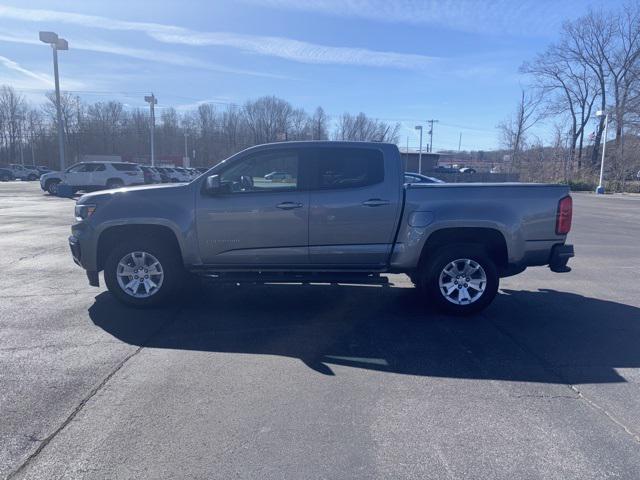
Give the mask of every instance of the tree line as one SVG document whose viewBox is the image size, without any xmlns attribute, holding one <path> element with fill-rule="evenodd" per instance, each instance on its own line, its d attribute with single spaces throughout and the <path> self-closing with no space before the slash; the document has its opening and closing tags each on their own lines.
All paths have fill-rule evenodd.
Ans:
<svg viewBox="0 0 640 480">
<path fill-rule="evenodd" d="M 600 157 L 604 136 L 605 116 L 596 116 L 597 110 L 608 113 L 609 139 L 607 143 L 606 176 L 615 188 L 624 189 L 627 181 L 634 178 L 640 164 L 638 128 L 640 124 L 640 4 L 633 1 L 616 10 L 597 10 L 563 24 L 558 40 L 521 66 L 520 71 L 530 79 L 530 83 L 521 91 L 514 113 L 498 126 L 507 155 L 507 167 L 520 172 L 525 179 L 595 182 L 599 171 Z M 552 136 L 546 145 L 532 134 L 532 128 L 540 122 L 545 122 L 552 127 Z"/>
<path fill-rule="evenodd" d="M 372 118 L 363 113 L 356 114 L 344 113 L 332 122 L 321 106 L 311 113 L 293 106 L 287 101 L 274 96 L 266 96 L 237 105 L 220 105 L 204 103 L 189 111 L 181 112 L 173 108 L 161 108 L 156 114 L 155 139 L 154 144 L 156 156 L 184 156 L 186 135 L 188 153 L 192 160 L 192 165 L 201 166 L 212 165 L 238 151 L 253 145 L 272 142 L 296 140 L 344 140 L 377 141 L 397 143 L 400 126 Z M 62 91 L 61 104 L 67 163 L 71 164 L 86 154 L 120 155 L 130 158 L 142 159 L 149 158 L 151 121 L 148 109 L 128 109 L 119 101 L 86 103 L 79 96 Z M 0 163 L 21 163 L 59 167 L 55 94 L 51 92 L 46 95 L 46 102 L 40 107 L 31 106 L 22 95 L 9 86 L 1 86 L 0 91 Z"/>
</svg>

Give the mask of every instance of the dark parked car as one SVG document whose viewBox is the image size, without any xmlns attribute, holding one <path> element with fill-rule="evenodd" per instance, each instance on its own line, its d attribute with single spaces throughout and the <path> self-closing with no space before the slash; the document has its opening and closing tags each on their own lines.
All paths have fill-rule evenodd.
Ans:
<svg viewBox="0 0 640 480">
<path fill-rule="evenodd" d="M 413 184 L 420 183 L 445 183 L 443 180 L 433 177 L 426 176 L 418 173 L 410 172 L 409 173 L 405 173 L 404 177 L 405 179 L 404 183 L 409 183 Z"/>
<path fill-rule="evenodd" d="M 161 176 L 157 169 L 153 167 L 145 165 L 140 165 L 140 169 L 143 171 L 145 184 L 161 183 L 162 181 Z"/>
<path fill-rule="evenodd" d="M 8 169 L 4 168 L 0 168 L 0 181 L 8 181 L 16 179 L 12 171 Z"/>
<path fill-rule="evenodd" d="M 459 171 L 461 173 L 473 174 L 477 173 L 475 169 L 468 167 L 462 167 L 464 168 L 460 168 Z"/>
<path fill-rule="evenodd" d="M 54 171 L 50 168 L 45 166 L 25 165 L 25 168 L 38 171 L 39 174 L 42 175 Z"/>
</svg>

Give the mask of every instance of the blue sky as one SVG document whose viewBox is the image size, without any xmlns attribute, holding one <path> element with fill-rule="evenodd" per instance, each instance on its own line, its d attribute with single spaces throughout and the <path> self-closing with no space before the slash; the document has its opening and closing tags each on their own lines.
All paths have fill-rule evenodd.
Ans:
<svg viewBox="0 0 640 480">
<path fill-rule="evenodd" d="M 158 98 L 160 108 L 192 109 L 200 102 L 243 103 L 248 98 L 274 94 L 310 111 L 320 104 L 333 119 L 344 112 L 364 112 L 373 117 L 402 123 L 401 145 L 417 146 L 418 138 L 413 127 L 431 118 L 439 119 L 434 136 L 434 149 L 456 149 L 462 132 L 462 149 L 491 149 L 500 145 L 495 126 L 514 109 L 520 86 L 528 81 L 517 73 L 519 65 L 554 40 L 563 21 L 586 13 L 589 8 L 603 6 L 602 2 L 570 0 L 556 1 L 477 0 L 405 1 L 346 0 L 124 1 L 26 1 L 0 3 L 0 84 L 10 84 L 35 104 L 43 101 L 43 92 L 52 88 L 51 52 L 37 40 L 38 30 L 54 30 L 69 41 L 70 51 L 60 53 L 61 88 L 79 93 L 87 101 L 118 99 L 131 108 L 146 106 L 142 97 L 152 90 Z M 540 126 L 535 133 L 544 137 L 545 129 Z"/>
</svg>

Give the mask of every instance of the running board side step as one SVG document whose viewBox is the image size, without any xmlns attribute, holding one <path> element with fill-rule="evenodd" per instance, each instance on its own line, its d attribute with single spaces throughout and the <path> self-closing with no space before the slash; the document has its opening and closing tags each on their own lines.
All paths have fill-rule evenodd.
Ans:
<svg viewBox="0 0 640 480">
<path fill-rule="evenodd" d="M 347 273 L 325 272 L 212 272 L 199 272 L 198 274 L 204 279 L 209 282 L 216 283 L 230 283 L 234 284 L 241 283 L 253 284 L 276 283 L 299 283 L 306 284 L 313 283 L 328 284 L 389 285 L 390 283 L 388 278 L 377 273 L 370 274 L 364 273 L 360 274 L 351 272 Z"/>
</svg>

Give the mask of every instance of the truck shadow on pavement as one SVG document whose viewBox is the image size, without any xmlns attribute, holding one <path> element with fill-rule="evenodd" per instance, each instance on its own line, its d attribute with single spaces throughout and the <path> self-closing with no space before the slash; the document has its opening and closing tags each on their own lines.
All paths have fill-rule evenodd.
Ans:
<svg viewBox="0 0 640 480">
<path fill-rule="evenodd" d="M 551 290 L 527 291 L 503 291 L 483 314 L 469 318 L 446 317 L 423 305 L 413 289 L 386 287 L 265 285 L 242 287 L 208 287 L 202 296 L 172 307 L 173 313 L 168 315 L 166 310 L 136 310 L 121 305 L 107 292 L 100 294 L 88 311 L 95 324 L 123 342 L 144 347 L 281 356 L 299 359 L 312 369 L 326 375 L 340 374 L 338 365 L 411 375 L 571 384 L 625 382 L 615 368 L 640 368 L 640 308 L 619 303 Z"/>
</svg>

